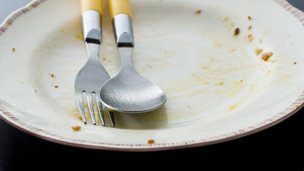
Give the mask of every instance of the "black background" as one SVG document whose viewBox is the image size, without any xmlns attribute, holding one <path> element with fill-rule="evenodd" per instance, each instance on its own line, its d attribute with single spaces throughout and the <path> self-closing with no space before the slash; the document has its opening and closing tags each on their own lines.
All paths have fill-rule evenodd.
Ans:
<svg viewBox="0 0 304 171">
<path fill-rule="evenodd" d="M 202 168 L 210 166 L 213 168 L 224 167 L 228 169 L 235 168 L 246 170 L 254 168 L 261 170 L 268 168 L 267 170 L 274 170 L 279 169 L 291 171 L 294 170 L 304 171 L 304 109 L 299 112 L 287 120 L 271 128 L 256 134 L 232 141 L 220 144 L 197 148 L 171 151 L 146 153 L 132 153 L 90 150 L 71 147 L 51 143 L 26 134 L 8 125 L 4 121 L 0 120 L 0 171 L 29 170 L 61 170 L 62 167 L 67 167 L 71 170 L 85 169 L 94 168 L 100 170 L 104 170 L 107 165 L 114 168 L 122 165 L 125 169 L 129 168 L 133 169 L 138 168 L 146 170 L 149 168 L 162 169 L 161 163 L 166 163 L 177 166 L 183 165 L 189 168 L 198 165 Z M 300 9 L 304 10 L 304 0 L 290 0 L 291 3 Z M 139 166 L 138 163 L 145 163 L 145 167 Z"/>
</svg>

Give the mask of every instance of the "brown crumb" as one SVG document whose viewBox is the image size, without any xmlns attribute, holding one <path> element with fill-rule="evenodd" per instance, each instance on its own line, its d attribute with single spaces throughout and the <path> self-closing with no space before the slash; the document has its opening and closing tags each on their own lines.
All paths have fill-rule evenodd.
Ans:
<svg viewBox="0 0 304 171">
<path fill-rule="evenodd" d="M 77 132 L 81 130 L 81 127 L 79 126 L 73 126 L 71 127 L 73 131 Z"/>
<path fill-rule="evenodd" d="M 255 50 L 256 55 L 260 55 L 264 50 L 261 48 L 259 48 Z"/>
<path fill-rule="evenodd" d="M 234 36 L 238 36 L 240 33 L 240 28 L 236 28 L 234 31 Z"/>
<path fill-rule="evenodd" d="M 54 88 L 59 88 L 59 86 L 57 85 L 55 85 Z"/>
<path fill-rule="evenodd" d="M 53 74 L 49 74 L 51 78 L 55 78 L 57 77 Z"/>
<path fill-rule="evenodd" d="M 199 10 L 195 11 L 196 16 L 197 15 L 199 15 L 203 12 L 200 10 Z"/>
<path fill-rule="evenodd" d="M 245 80 L 241 80 L 239 81 L 243 83 L 244 81 Z"/>
<path fill-rule="evenodd" d="M 248 42 L 252 42 L 254 38 L 252 34 L 249 34 L 247 37 Z"/>
<path fill-rule="evenodd" d="M 262 60 L 266 61 L 267 62 L 273 55 L 273 53 L 272 52 L 269 52 L 262 54 Z"/>
<path fill-rule="evenodd" d="M 248 20 L 252 20 L 252 17 L 250 16 L 248 16 Z"/>
<path fill-rule="evenodd" d="M 83 116 L 78 116 L 78 118 L 81 122 L 83 120 L 82 117 Z"/>
<path fill-rule="evenodd" d="M 16 52 L 16 48 L 12 48 L 11 50 L 13 53 Z"/>
<path fill-rule="evenodd" d="M 296 62 L 292 63 L 295 65 L 298 63 Z"/>
<path fill-rule="evenodd" d="M 146 142 L 150 145 L 155 144 L 155 140 L 154 139 L 150 139 Z"/>
<path fill-rule="evenodd" d="M 249 26 L 248 27 L 249 32 L 251 29 L 252 31 L 252 26 L 251 25 Z"/>
</svg>

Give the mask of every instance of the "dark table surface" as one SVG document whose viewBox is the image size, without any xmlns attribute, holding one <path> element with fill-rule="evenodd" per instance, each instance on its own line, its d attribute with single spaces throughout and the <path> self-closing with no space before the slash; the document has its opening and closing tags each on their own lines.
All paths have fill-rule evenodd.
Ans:
<svg viewBox="0 0 304 171">
<path fill-rule="evenodd" d="M 209 166 L 214 161 L 219 163 L 211 166 L 215 168 L 226 162 L 225 167 L 236 167 L 241 168 L 240 163 L 248 165 L 246 168 L 254 167 L 265 168 L 265 166 L 283 168 L 287 166 L 289 171 L 294 170 L 304 171 L 304 108 L 302 110 L 285 121 L 271 128 L 256 134 L 232 141 L 220 144 L 197 148 L 171 151 L 147 153 L 131 153 L 121 152 L 101 151 L 82 149 L 51 143 L 26 134 L 16 129 L 0 120 L 0 171 L 23 170 L 31 169 L 32 170 L 59 170 L 64 166 L 68 166 L 72 170 L 76 170 L 82 167 L 87 169 L 95 167 L 101 169 L 111 161 L 114 161 L 118 164 L 112 165 L 115 169 L 121 162 L 126 161 L 130 162 L 128 168 L 137 166 L 136 162 L 146 162 L 151 165 L 145 165 L 148 167 L 153 167 L 159 168 L 155 161 L 179 165 L 184 164 L 189 166 L 199 165 L 203 168 Z M 290 0 L 291 3 L 298 8 L 304 10 L 304 0 Z"/>
</svg>

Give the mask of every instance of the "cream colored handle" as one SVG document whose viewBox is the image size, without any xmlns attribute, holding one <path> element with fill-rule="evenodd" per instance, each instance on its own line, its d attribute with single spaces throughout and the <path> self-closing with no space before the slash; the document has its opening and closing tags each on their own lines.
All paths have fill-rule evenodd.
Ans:
<svg viewBox="0 0 304 171">
<path fill-rule="evenodd" d="M 81 0 L 81 8 L 82 14 L 86 11 L 91 10 L 95 10 L 99 12 L 101 16 L 103 12 L 102 9 L 102 0 Z"/>
<path fill-rule="evenodd" d="M 109 8 L 111 16 L 112 20 L 113 19 L 115 15 L 120 14 L 126 14 L 130 16 L 131 18 L 131 10 L 130 1 L 128 0 L 111 0 L 107 1 L 109 2 Z"/>
</svg>

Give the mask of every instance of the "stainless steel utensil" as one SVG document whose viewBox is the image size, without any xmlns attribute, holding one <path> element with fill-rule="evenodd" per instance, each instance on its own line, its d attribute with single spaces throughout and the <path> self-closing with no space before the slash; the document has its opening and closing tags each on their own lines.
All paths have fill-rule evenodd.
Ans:
<svg viewBox="0 0 304 171">
<path fill-rule="evenodd" d="M 110 115 L 110 124 L 106 124 L 105 113 L 106 113 L 100 99 L 100 92 L 102 85 L 111 78 L 100 62 L 99 58 L 100 54 L 100 48 L 102 41 L 101 19 L 102 15 L 102 0 L 81 0 L 82 11 L 83 17 L 83 27 L 84 37 L 88 55 L 88 61 L 84 66 L 79 72 L 75 80 L 75 92 L 76 102 L 80 111 L 83 121 L 86 125 L 87 119 L 84 105 L 86 100 L 88 105 L 89 111 L 93 124 L 96 125 L 97 123 L 95 114 L 97 113 L 100 117 L 103 126 L 107 125 L 114 126 L 114 117 L 113 113 L 109 113 Z"/>
<path fill-rule="evenodd" d="M 129 0 L 109 0 L 110 11 L 113 20 L 113 24 L 117 46 L 120 55 L 121 61 L 121 65 L 120 72 L 113 78 L 106 82 L 101 91 L 100 96 L 103 104 L 108 108 L 112 110 L 124 113 L 142 113 L 154 110 L 158 108 L 166 102 L 166 96 L 164 92 L 156 85 L 147 80 L 138 74 L 133 65 L 132 60 L 133 50 L 134 44 L 132 23 L 130 15 L 131 11 L 130 7 Z"/>
</svg>

